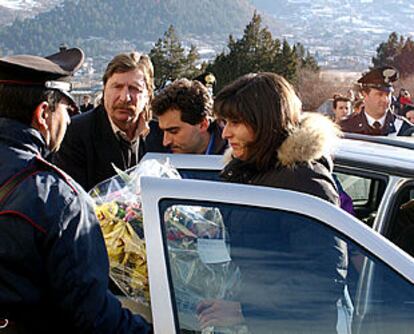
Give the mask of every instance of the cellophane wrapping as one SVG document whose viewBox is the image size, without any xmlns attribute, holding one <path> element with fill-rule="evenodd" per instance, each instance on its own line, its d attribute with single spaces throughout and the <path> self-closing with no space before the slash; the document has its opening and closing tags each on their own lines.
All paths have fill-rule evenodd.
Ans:
<svg viewBox="0 0 414 334">
<path fill-rule="evenodd" d="M 167 161 L 163 162 L 156 160 L 147 160 L 124 172 L 115 168 L 118 174 L 111 178 L 98 184 L 89 192 L 95 203 L 95 211 L 101 226 L 108 254 L 110 265 L 110 275 L 112 279 L 127 297 L 145 304 L 149 305 L 150 301 L 143 224 L 142 206 L 140 196 L 140 176 L 148 176 L 180 179 L 180 175 Z"/>
<path fill-rule="evenodd" d="M 166 234 L 172 281 L 174 286 L 175 301 L 179 315 L 181 326 L 190 330 L 201 331 L 197 318 L 197 307 L 200 302 L 211 299 L 228 300 L 237 300 L 240 290 L 240 272 L 238 268 L 231 260 L 227 233 L 220 210 L 215 207 L 205 207 L 190 205 L 173 205 L 165 210 L 164 217 Z M 219 333 L 236 333 L 233 328 L 221 328 Z M 209 332 L 204 329 L 203 333 Z"/>
</svg>

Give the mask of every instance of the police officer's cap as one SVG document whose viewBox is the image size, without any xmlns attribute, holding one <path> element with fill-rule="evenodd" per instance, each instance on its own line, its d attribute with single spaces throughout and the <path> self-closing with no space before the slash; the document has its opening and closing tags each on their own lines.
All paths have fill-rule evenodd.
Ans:
<svg viewBox="0 0 414 334">
<path fill-rule="evenodd" d="M 362 76 L 358 81 L 362 88 L 372 88 L 388 92 L 392 92 L 393 88 L 392 83 L 398 80 L 399 76 L 398 70 L 393 67 L 389 66 L 382 67 L 373 69 Z"/>
<path fill-rule="evenodd" d="M 196 80 L 200 82 L 207 87 L 214 87 L 216 83 L 216 79 L 213 73 L 209 72 L 204 72 L 204 73 L 194 78 L 193 80 Z"/>
<path fill-rule="evenodd" d="M 78 48 L 73 48 L 69 49 L 61 49 L 60 52 L 44 57 L 29 55 L 16 55 L 0 58 L 0 84 L 10 85 L 31 86 L 39 86 L 58 91 L 65 95 L 75 105 L 75 101 L 70 93 L 72 87 L 69 81 L 71 75 L 83 64 L 84 58 L 84 54 L 82 50 Z"/>
</svg>

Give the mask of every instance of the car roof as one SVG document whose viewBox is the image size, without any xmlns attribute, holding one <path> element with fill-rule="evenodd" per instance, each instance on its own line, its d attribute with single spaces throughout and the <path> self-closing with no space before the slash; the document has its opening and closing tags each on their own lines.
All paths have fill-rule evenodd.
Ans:
<svg viewBox="0 0 414 334">
<path fill-rule="evenodd" d="M 391 138 L 385 137 L 359 136 L 350 136 L 347 134 L 345 138 L 341 139 L 340 144 L 334 155 L 335 164 L 341 166 L 352 166 L 388 174 L 409 177 L 414 177 L 414 138 L 410 137 L 400 138 L 395 137 Z"/>
<path fill-rule="evenodd" d="M 335 167 L 349 167 L 391 175 L 414 178 L 414 138 L 410 137 L 401 138 L 377 137 L 358 135 L 350 135 L 346 134 L 345 137 L 340 139 L 339 144 L 334 153 Z M 181 169 L 216 170 L 221 170 L 225 164 L 222 156 L 218 155 L 206 155 L 172 154 L 147 153 L 143 159 L 161 159 L 166 158 L 170 159 L 171 163 Z"/>
<path fill-rule="evenodd" d="M 371 142 L 398 147 L 406 148 L 410 149 L 414 149 L 414 136 L 375 136 L 359 134 L 351 133 L 344 133 L 344 138 L 349 139 L 359 140 L 367 142 Z"/>
</svg>

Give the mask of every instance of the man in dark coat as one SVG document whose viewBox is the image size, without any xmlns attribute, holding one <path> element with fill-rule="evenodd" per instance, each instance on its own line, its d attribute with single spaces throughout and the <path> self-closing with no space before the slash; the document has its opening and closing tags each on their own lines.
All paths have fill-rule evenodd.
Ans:
<svg viewBox="0 0 414 334">
<path fill-rule="evenodd" d="M 115 175 L 114 165 L 121 170 L 125 170 L 136 165 L 148 150 L 155 151 L 162 150 L 161 135 L 156 133 L 157 129 L 152 123 L 152 130 L 149 124 L 151 117 L 150 105 L 153 95 L 153 68 L 150 58 L 145 55 L 134 52 L 129 54 L 120 54 L 114 57 L 108 65 L 103 77 L 104 90 L 102 105 L 73 119 L 62 144 L 62 146 L 53 159 L 56 164 L 75 179 L 87 192 L 98 183 Z"/>
<path fill-rule="evenodd" d="M 158 119 L 160 129 L 163 131 L 163 144 L 166 149 L 173 153 L 198 154 L 223 154 L 227 146 L 227 141 L 222 138 L 222 126 L 216 121 L 212 121 L 212 111 L 213 99 L 207 88 L 200 82 L 196 80 L 191 81 L 186 79 L 181 79 L 175 81 L 160 92 L 154 99 L 152 105 L 152 109 L 154 114 Z"/>
<path fill-rule="evenodd" d="M 80 105 L 80 112 L 83 113 L 93 109 L 94 107 L 93 105 L 90 101 L 90 96 L 88 95 L 84 95 L 83 98 L 83 104 Z"/>
<path fill-rule="evenodd" d="M 364 99 L 364 106 L 361 112 L 356 114 L 352 114 L 349 118 L 340 123 L 341 129 L 345 132 L 359 133 L 360 134 L 382 136 L 397 136 L 406 135 L 407 131 L 413 126 L 408 120 L 394 113 L 391 109 L 391 98 L 393 90 L 392 83 L 398 79 L 398 73 L 396 69 L 387 66 L 385 67 L 377 68 L 370 71 L 361 77 L 358 82 L 361 86 Z"/>
<path fill-rule="evenodd" d="M 0 58 L 0 266 L 0 330 L 9 333 L 150 333 L 149 326 L 139 317 L 122 308 L 120 303 L 108 290 L 109 264 L 103 237 L 89 197 L 80 186 L 60 170 L 45 160 L 47 153 L 58 149 L 70 121 L 69 114 L 75 103 L 69 94 L 70 83 L 63 80 L 83 64 L 84 55 L 80 49 L 67 49 L 45 58 L 25 55 Z"/>
</svg>

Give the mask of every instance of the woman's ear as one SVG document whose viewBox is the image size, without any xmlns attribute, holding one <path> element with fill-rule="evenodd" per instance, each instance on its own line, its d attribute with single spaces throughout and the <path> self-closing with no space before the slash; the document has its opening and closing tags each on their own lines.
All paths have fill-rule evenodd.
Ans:
<svg viewBox="0 0 414 334">
<path fill-rule="evenodd" d="M 45 101 L 42 101 L 35 109 L 32 118 L 32 126 L 41 132 L 48 129 L 48 124 L 47 120 L 49 116 L 48 109 L 49 111 L 49 103 Z"/>
</svg>

